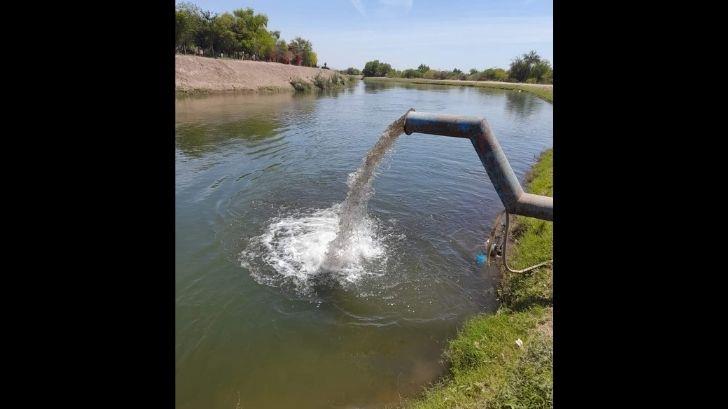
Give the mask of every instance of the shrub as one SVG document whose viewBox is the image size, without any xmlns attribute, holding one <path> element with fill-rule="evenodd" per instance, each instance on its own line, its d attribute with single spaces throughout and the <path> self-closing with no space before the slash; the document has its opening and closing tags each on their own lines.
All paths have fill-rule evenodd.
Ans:
<svg viewBox="0 0 728 409">
<path fill-rule="evenodd" d="M 412 69 L 407 69 L 402 72 L 402 76 L 405 78 L 421 78 L 424 74 L 418 70 Z"/>
<path fill-rule="evenodd" d="M 391 65 L 386 63 L 381 63 L 377 60 L 373 60 L 366 63 L 364 68 L 361 73 L 365 76 L 374 77 L 383 77 L 387 75 L 392 69 Z"/>
<path fill-rule="evenodd" d="M 295 78 L 290 82 L 296 91 L 305 92 L 305 91 L 309 91 L 312 89 L 312 85 L 309 83 L 299 78 Z"/>
</svg>

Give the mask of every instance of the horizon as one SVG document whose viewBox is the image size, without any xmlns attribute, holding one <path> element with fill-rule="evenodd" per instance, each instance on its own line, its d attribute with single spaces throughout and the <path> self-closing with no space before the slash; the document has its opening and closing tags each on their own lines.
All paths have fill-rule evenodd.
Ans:
<svg viewBox="0 0 728 409">
<path fill-rule="evenodd" d="M 403 0 L 331 0 L 305 4 L 289 0 L 248 1 L 230 0 L 195 0 L 188 2 L 218 14 L 248 7 L 268 16 L 268 29 L 280 31 L 281 37 L 287 41 L 299 36 L 311 41 L 319 63 L 335 69 L 357 68 L 362 69 L 367 61 L 378 60 L 401 70 L 425 64 L 434 69 L 450 71 L 457 68 L 464 72 L 474 68 L 481 70 L 494 67 L 507 69 L 514 58 L 533 50 L 553 64 L 553 33 L 552 0 L 527 0 L 515 1 L 499 0 L 479 1 L 453 0 L 446 2 Z"/>
</svg>

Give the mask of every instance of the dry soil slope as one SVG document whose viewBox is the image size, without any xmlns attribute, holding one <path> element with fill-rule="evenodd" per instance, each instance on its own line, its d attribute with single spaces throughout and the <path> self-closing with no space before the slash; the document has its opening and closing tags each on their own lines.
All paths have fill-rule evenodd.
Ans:
<svg viewBox="0 0 728 409">
<path fill-rule="evenodd" d="M 216 92 L 239 91 L 280 90 L 295 90 L 290 82 L 294 79 L 299 79 L 305 82 L 313 83 L 314 78 L 318 75 L 329 77 L 333 75 L 333 71 L 316 68 L 296 66 L 278 63 L 225 59 L 217 59 L 186 55 L 177 55 L 175 59 L 175 85 L 177 91 L 186 92 Z"/>
</svg>

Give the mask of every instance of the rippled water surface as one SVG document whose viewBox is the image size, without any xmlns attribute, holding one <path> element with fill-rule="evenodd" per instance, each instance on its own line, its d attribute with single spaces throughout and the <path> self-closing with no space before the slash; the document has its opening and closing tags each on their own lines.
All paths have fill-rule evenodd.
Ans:
<svg viewBox="0 0 728 409">
<path fill-rule="evenodd" d="M 320 95 L 228 95 L 178 99 L 176 103 L 176 397 L 177 408 L 325 408 L 380 407 L 415 394 L 444 371 L 440 357 L 447 340 L 467 316 L 495 309 L 495 278 L 490 270 L 475 265 L 474 256 L 502 206 L 469 140 L 417 134 L 401 136 L 376 172 L 366 222 L 358 227 L 356 248 L 359 261 L 331 280 L 319 272 L 328 245 L 336 235 L 340 206 L 347 193 L 347 180 L 386 127 L 412 107 L 419 111 L 485 116 L 521 180 L 537 155 L 552 144 L 552 105 L 526 93 L 470 88 L 359 83 L 351 89 Z"/>
</svg>

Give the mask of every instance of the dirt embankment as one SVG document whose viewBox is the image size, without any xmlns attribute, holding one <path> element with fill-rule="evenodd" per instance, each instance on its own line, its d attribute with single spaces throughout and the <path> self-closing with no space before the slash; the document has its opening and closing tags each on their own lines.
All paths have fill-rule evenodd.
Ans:
<svg viewBox="0 0 728 409">
<path fill-rule="evenodd" d="M 241 91 L 251 92 L 264 91 L 295 91 L 290 81 L 297 80 L 306 83 L 313 84 L 316 77 L 330 78 L 334 75 L 334 71 L 308 67 L 266 62 L 228 59 L 217 59 L 187 55 L 176 55 L 175 62 L 175 91 L 188 93 L 199 92 L 218 92 Z"/>
</svg>

